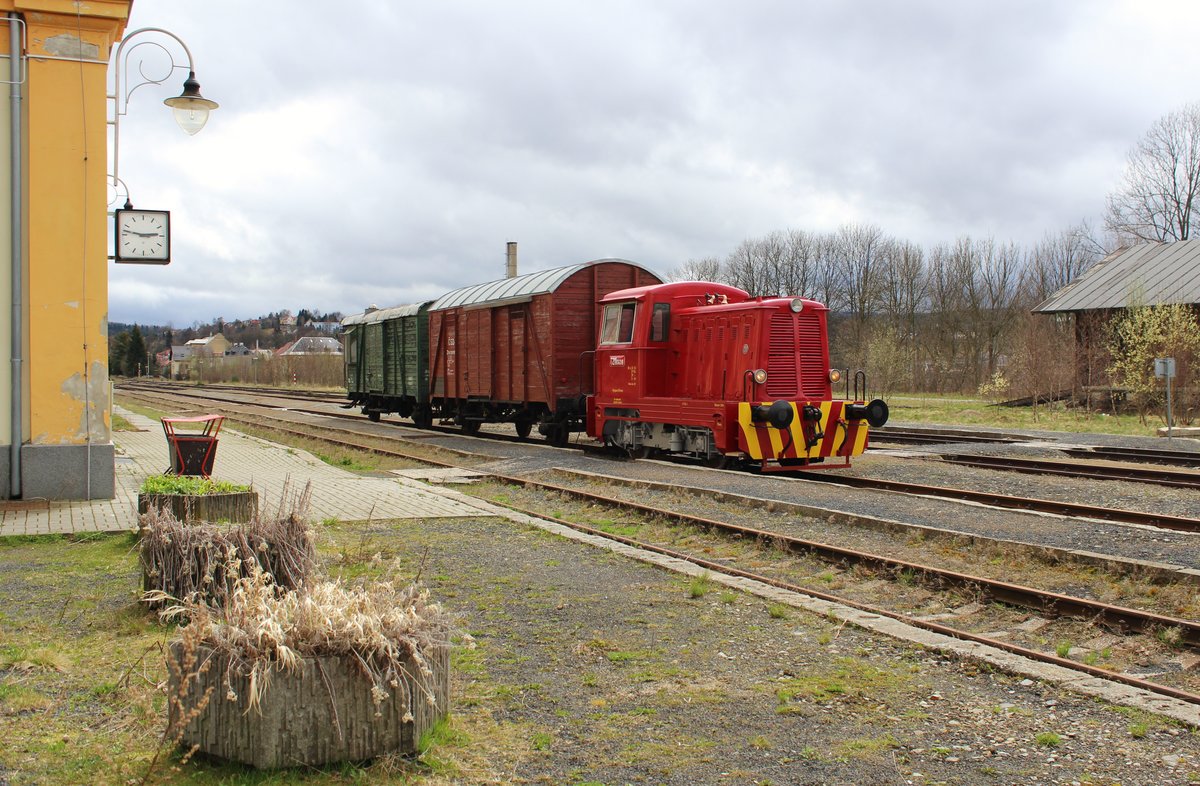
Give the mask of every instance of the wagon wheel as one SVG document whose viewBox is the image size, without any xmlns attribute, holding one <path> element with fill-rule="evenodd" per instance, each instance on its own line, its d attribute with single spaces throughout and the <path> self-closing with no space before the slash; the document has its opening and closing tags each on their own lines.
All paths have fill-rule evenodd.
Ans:
<svg viewBox="0 0 1200 786">
<path fill-rule="evenodd" d="M 475 435 L 480 431 L 481 422 L 477 420 L 464 420 L 461 424 L 461 429 L 464 434 L 469 435 Z"/>
<path fill-rule="evenodd" d="M 372 422 L 379 422 L 381 418 L 381 413 L 376 410 L 371 410 L 366 413 L 368 418 Z"/>
<path fill-rule="evenodd" d="M 523 440 L 529 437 L 533 426 L 533 420 L 526 418 L 520 418 L 515 421 L 515 427 L 518 437 Z"/>
<path fill-rule="evenodd" d="M 414 423 L 417 428 L 426 429 L 431 427 L 433 418 L 430 410 L 422 407 L 416 410 L 412 415 Z"/>
</svg>

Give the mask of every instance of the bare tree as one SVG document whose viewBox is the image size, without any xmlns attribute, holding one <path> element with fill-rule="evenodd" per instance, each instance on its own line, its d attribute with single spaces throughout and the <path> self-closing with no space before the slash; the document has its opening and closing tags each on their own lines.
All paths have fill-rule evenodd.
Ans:
<svg viewBox="0 0 1200 786">
<path fill-rule="evenodd" d="M 895 344 L 896 354 L 907 360 L 905 373 L 908 377 L 905 383 L 912 388 L 920 377 L 917 348 L 920 313 L 927 307 L 928 280 L 923 249 L 910 242 L 905 241 L 891 244 L 885 257 L 880 276 L 881 288 L 880 294 L 881 312 L 886 318 L 890 341 Z M 893 386 L 900 382 L 899 375 L 894 373 Z"/>
<path fill-rule="evenodd" d="M 721 261 L 716 257 L 706 257 L 698 259 L 691 259 L 668 274 L 667 279 L 673 281 L 723 281 Z"/>
<path fill-rule="evenodd" d="M 1048 234 L 1030 253 L 1023 277 L 1022 287 L 1027 304 L 1032 308 L 1043 301 L 1068 284 L 1092 266 L 1102 254 L 1100 246 L 1091 236 L 1086 222 L 1064 230 L 1054 235 Z"/>
<path fill-rule="evenodd" d="M 1195 103 L 1161 117 L 1129 153 L 1122 186 L 1108 197 L 1106 225 L 1122 242 L 1187 240 L 1190 234 L 1190 224 L 1200 206 L 1197 201 L 1200 196 L 1200 105 Z"/>
<path fill-rule="evenodd" d="M 893 241 L 885 237 L 881 229 L 873 225 L 845 225 L 836 234 L 834 260 L 845 296 L 849 320 L 848 340 L 850 357 L 860 364 L 865 357 L 869 334 L 868 322 L 877 309 L 880 273 L 885 255 Z"/>
<path fill-rule="evenodd" d="M 799 296 L 817 299 L 817 283 L 820 273 L 819 237 L 802 230 L 787 230 L 782 237 L 785 247 L 785 264 L 780 273 L 780 282 L 781 294 Z"/>
<path fill-rule="evenodd" d="M 744 240 L 727 258 L 724 265 L 725 280 L 732 285 L 741 288 L 753 296 L 773 294 L 768 270 L 764 260 L 762 242 L 755 240 Z"/>
</svg>

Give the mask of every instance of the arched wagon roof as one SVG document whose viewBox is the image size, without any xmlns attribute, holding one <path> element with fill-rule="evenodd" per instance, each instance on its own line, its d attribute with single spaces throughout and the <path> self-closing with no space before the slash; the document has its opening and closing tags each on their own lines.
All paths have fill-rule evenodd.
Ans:
<svg viewBox="0 0 1200 786">
<path fill-rule="evenodd" d="M 380 322 L 396 318 L 416 315 L 421 307 L 433 301 L 427 301 L 423 303 L 401 305 L 382 309 L 374 309 L 358 314 L 345 317 L 342 321 L 342 326 Z"/>
<path fill-rule="evenodd" d="M 624 259 L 609 258 L 596 260 L 574 265 L 531 273 L 470 286 L 447 293 L 433 303 L 429 311 L 434 311 L 463 306 L 474 306 L 483 304 L 527 300 L 536 295 L 553 292 L 574 274 L 587 268 L 607 263 L 622 263 L 641 270 L 657 278 L 656 274 L 642 266 Z"/>
</svg>

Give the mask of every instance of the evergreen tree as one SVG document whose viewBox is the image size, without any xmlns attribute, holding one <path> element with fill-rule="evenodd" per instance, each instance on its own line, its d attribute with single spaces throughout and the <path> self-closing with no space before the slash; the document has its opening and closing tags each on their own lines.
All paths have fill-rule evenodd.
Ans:
<svg viewBox="0 0 1200 786">
<path fill-rule="evenodd" d="M 124 353 L 124 373 L 128 376 L 137 376 L 140 367 L 143 373 L 148 373 L 147 364 L 147 347 L 140 328 L 135 324 L 128 334 L 129 338 Z"/>
<path fill-rule="evenodd" d="M 124 365 L 127 352 L 130 335 L 128 331 L 119 333 L 111 338 L 108 345 L 108 356 L 109 373 L 110 377 L 120 376 L 124 374 Z"/>
</svg>

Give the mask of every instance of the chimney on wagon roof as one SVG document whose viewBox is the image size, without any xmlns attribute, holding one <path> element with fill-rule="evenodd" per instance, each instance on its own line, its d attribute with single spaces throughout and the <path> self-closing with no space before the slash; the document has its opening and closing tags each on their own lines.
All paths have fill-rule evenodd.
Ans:
<svg viewBox="0 0 1200 786">
<path fill-rule="evenodd" d="M 506 278 L 513 278 L 517 277 L 517 242 L 513 241 L 507 242 L 506 259 Z"/>
</svg>

